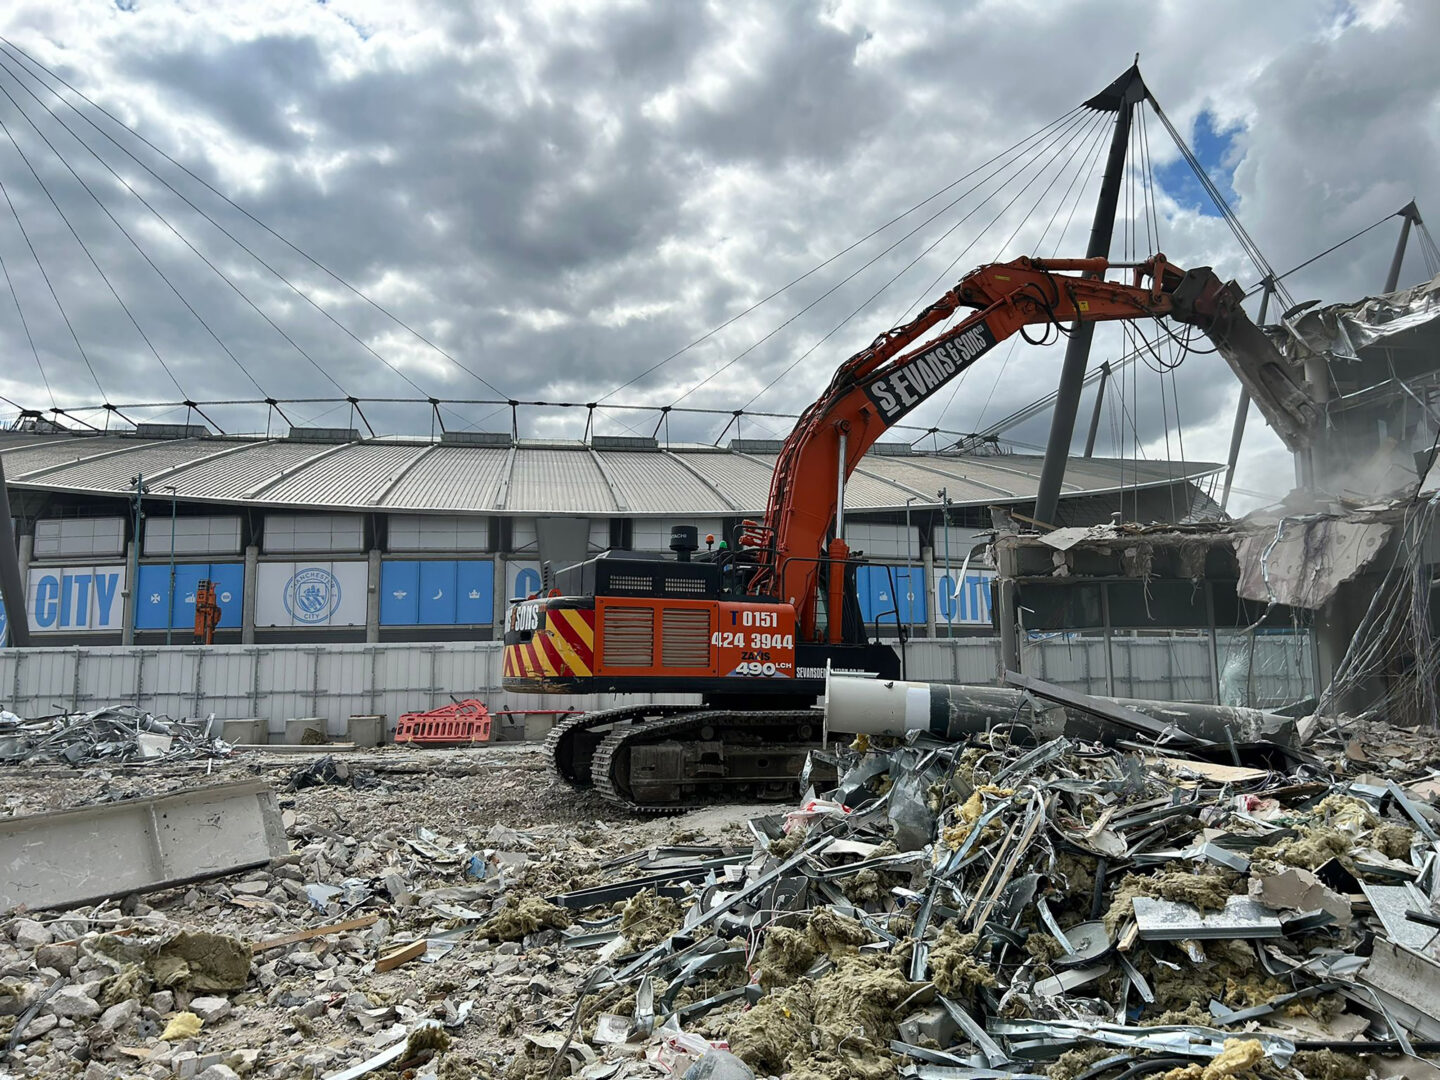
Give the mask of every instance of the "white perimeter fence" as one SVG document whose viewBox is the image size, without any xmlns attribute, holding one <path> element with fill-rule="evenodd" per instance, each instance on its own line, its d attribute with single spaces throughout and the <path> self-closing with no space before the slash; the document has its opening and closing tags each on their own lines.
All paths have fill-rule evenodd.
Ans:
<svg viewBox="0 0 1440 1080">
<path fill-rule="evenodd" d="M 400 714 L 437 707 L 457 698 L 479 697 L 493 709 L 590 709 L 619 703 L 619 696 L 511 695 L 501 688 L 501 646 L 495 642 L 374 644 L 81 647 L 45 649 L 0 649 L 0 705 L 26 717 L 127 702 L 171 717 L 261 718 L 278 734 L 289 717 L 324 717 L 333 734 L 341 734 L 350 715 L 384 715 L 391 730 Z M 1312 648 L 1307 635 L 1252 639 L 1237 669 L 1234 640 L 1219 639 L 1218 650 L 1206 633 L 1196 637 L 1053 636 L 1024 644 L 1024 670 L 1042 679 L 1089 693 L 1189 701 L 1215 701 L 1217 693 L 1230 703 L 1274 707 L 1313 694 Z M 910 680 L 981 684 L 996 682 L 1000 646 L 997 638 L 919 639 L 904 646 Z M 656 695 L 651 700 L 685 702 L 685 695 Z"/>
</svg>

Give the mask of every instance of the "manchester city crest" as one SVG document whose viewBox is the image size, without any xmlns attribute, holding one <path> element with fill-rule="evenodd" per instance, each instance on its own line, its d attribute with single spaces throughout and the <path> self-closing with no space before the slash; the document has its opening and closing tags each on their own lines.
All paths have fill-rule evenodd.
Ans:
<svg viewBox="0 0 1440 1080">
<path fill-rule="evenodd" d="M 285 585 L 283 600 L 286 611 L 296 621 L 313 624 L 328 621 L 339 607 L 341 596 L 340 584 L 333 574 L 316 566 L 297 571 Z"/>
</svg>

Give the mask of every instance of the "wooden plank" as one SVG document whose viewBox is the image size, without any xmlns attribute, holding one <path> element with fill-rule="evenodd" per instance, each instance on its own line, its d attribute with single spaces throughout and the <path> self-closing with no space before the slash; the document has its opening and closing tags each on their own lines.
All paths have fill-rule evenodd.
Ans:
<svg viewBox="0 0 1440 1080">
<path fill-rule="evenodd" d="M 252 952 L 257 954 L 270 949 L 300 942 L 323 936 L 367 928 L 378 922 L 380 916 L 372 914 L 335 923 L 318 926 L 262 940 L 253 944 Z"/>
<path fill-rule="evenodd" d="M 1270 774 L 1265 770 L 1229 765 L 1167 755 L 1147 755 L 1145 759 L 1147 763 L 1161 763 L 1174 767 L 1182 768 L 1202 778 L 1222 783 L 1241 783 L 1265 780 Z"/>
<path fill-rule="evenodd" d="M 427 949 L 427 942 L 422 939 L 393 950 L 379 957 L 376 962 L 374 970 L 378 973 L 388 971 L 424 954 Z"/>
</svg>

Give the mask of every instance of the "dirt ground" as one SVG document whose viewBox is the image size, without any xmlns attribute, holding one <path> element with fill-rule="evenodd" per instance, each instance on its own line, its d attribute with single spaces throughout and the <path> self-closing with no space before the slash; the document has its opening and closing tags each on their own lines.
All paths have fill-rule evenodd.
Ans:
<svg viewBox="0 0 1440 1080">
<path fill-rule="evenodd" d="M 0 986 L 19 984 L 32 995 L 62 976 L 86 988 L 113 972 L 94 963 L 85 948 L 36 947 L 37 933 L 65 943 L 94 932 L 195 930 L 232 935 L 251 943 L 329 922 L 372 914 L 381 916 L 370 928 L 258 953 L 246 989 L 230 995 L 229 1014 L 205 1022 L 195 1037 L 163 1039 L 164 1029 L 197 993 L 151 986 L 136 995 L 140 1010 L 111 1008 L 99 987 L 101 1015 L 63 1017 L 37 1037 L 22 1033 L 0 1076 L 148 1077 L 237 1075 L 318 1077 L 367 1059 L 421 1018 L 452 1018 L 468 1007 L 466 1022 L 447 1029 L 446 1076 L 501 1076 L 533 1037 L 546 1038 L 568 1022 L 568 1004 L 594 955 L 560 946 L 553 932 L 510 944 L 468 933 L 432 964 L 418 959 L 377 974 L 374 960 L 397 942 L 475 925 L 453 916 L 503 910 L 507 896 L 541 896 L 598 881 L 600 860 L 676 839 L 751 842 L 743 823 L 775 806 L 732 806 L 680 816 L 639 819 L 553 780 L 538 744 L 513 744 L 477 749 L 420 751 L 394 748 L 338 755 L 359 782 L 286 791 L 293 774 L 317 759 L 315 754 L 240 753 L 228 760 L 113 768 L 11 767 L 3 775 L 3 815 L 18 815 L 165 794 L 176 790 L 259 777 L 275 786 L 292 854 L 270 868 L 64 913 L 46 912 L 0 924 Z M 465 875 L 471 856 L 489 850 L 518 853 L 503 879 L 475 880 Z M 350 895 L 316 905 L 304 889 L 314 883 L 353 888 Z M 0 995 L 0 1050 L 14 1026 Z"/>
</svg>

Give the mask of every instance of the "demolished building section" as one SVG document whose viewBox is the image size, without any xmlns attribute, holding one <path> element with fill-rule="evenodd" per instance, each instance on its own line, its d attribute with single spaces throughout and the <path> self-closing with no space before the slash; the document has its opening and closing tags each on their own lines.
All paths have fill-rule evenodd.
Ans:
<svg viewBox="0 0 1440 1080">
<path fill-rule="evenodd" d="M 92 1077 L 511 1077 L 720 1077 L 1116 1080 L 1154 1074 L 1179 1079 L 1423 1075 L 1440 1040 L 1440 906 L 1436 740 L 1372 723 L 1302 743 L 1297 724 L 1276 732 L 1280 743 L 1215 743 L 1176 723 L 1037 684 L 1013 717 L 957 739 L 866 737 L 813 766 L 840 776 L 792 808 L 754 815 L 705 811 L 673 821 L 595 822 L 527 787 L 529 749 L 352 757 L 348 775 L 318 787 L 285 782 L 307 767 L 266 765 L 274 786 L 295 788 L 281 801 L 289 850 L 269 865 L 199 884 L 60 911 L 39 906 L 3 924 L 0 1026 L 14 1076 L 72 1075 L 77 1053 Z M 1037 716 L 1101 737 L 1039 736 Z M 56 797 L 29 769 L 30 797 Z"/>
</svg>

